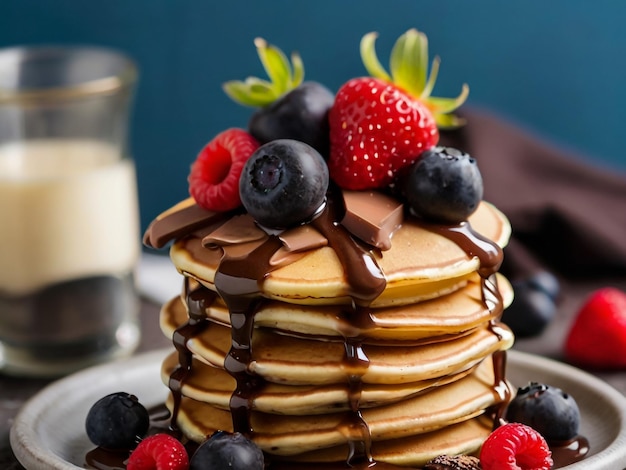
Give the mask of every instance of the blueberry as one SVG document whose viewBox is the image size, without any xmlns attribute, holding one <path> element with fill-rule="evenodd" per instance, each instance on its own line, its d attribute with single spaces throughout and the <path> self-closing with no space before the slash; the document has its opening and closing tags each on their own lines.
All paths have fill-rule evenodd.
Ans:
<svg viewBox="0 0 626 470">
<path fill-rule="evenodd" d="M 528 284 L 532 287 L 543 292 L 550 297 L 553 301 L 557 300 L 560 290 L 560 285 L 558 279 L 548 271 L 539 271 L 528 277 Z"/>
<path fill-rule="evenodd" d="M 556 313 L 556 305 L 555 301 L 559 290 L 558 280 L 551 274 L 545 271 L 540 271 L 527 278 L 512 282 L 514 297 L 512 304 L 503 312 L 502 321 L 507 324 L 517 337 L 530 337 L 539 335 L 553 319 Z"/>
<path fill-rule="evenodd" d="M 222 469 L 235 470 L 264 470 L 264 456 L 262 451 L 255 443 L 248 439 L 240 433 L 235 433 L 217 432 L 206 441 L 200 445 L 193 455 L 190 462 L 190 470 L 218 470 Z"/>
<path fill-rule="evenodd" d="M 578 435 L 580 420 L 580 412 L 576 402 L 573 397 L 556 387 L 534 382 L 530 382 L 526 387 L 519 388 L 516 396 L 508 407 L 506 417 L 509 422 L 517 422 L 528 425 L 536 430 L 549 442 L 566 442 L 572 440 Z"/>
<path fill-rule="evenodd" d="M 422 153 L 413 165 L 409 169 L 403 185 L 404 194 L 414 214 L 427 220 L 449 224 L 455 224 L 463 221 L 476 210 L 483 196 L 483 186 L 482 177 L 475 160 L 467 154 L 453 148 L 441 147 L 436 147 Z"/>
<path fill-rule="evenodd" d="M 308 81 L 303 83 L 268 106 L 260 109 L 252 115 L 248 126 L 250 134 L 254 136 L 261 144 L 280 139 L 292 139 L 302 141 L 313 147 L 324 156 L 328 155 L 329 143 L 329 134 L 328 113 L 334 102 L 334 94 L 324 86 L 317 82 Z"/>
<path fill-rule="evenodd" d="M 147 433 L 149 425 L 149 415 L 146 409 L 135 396 L 122 392 L 116 392 L 99 399 L 90 409 L 86 418 L 86 431 L 89 438 L 95 445 L 108 449 L 133 449 L 140 440 Z"/>
<path fill-rule="evenodd" d="M 281 139 L 264 144 L 253 153 L 244 166 L 239 183 L 240 196 L 245 209 L 261 225 L 269 228 L 282 229 L 298 225 L 311 219 L 324 203 L 329 182 L 328 168 L 321 155 L 314 149 L 305 143 L 289 139 Z"/>
</svg>

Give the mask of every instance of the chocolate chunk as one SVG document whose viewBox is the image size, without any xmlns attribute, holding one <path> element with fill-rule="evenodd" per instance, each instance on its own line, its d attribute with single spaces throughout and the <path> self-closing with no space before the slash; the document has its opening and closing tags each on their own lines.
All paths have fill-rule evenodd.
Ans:
<svg viewBox="0 0 626 470">
<path fill-rule="evenodd" d="M 443 455 L 435 458 L 428 462 L 424 468 L 424 470 L 481 470 L 479 459 L 475 457 L 466 455 L 453 456 Z"/>
<path fill-rule="evenodd" d="M 144 234 L 143 243 L 147 246 L 158 249 L 164 247 L 168 242 L 182 237 L 200 228 L 216 224 L 224 220 L 231 214 L 227 213 L 219 213 L 206 210 L 196 205 L 192 198 L 188 198 L 159 215 L 150 225 Z"/>
<path fill-rule="evenodd" d="M 344 191 L 343 194 L 345 203 L 346 213 L 342 221 L 342 225 L 361 240 L 382 250 L 387 250 L 391 248 L 391 237 L 394 231 L 400 227 L 403 221 L 403 203 L 391 197 L 375 191 Z"/>
</svg>

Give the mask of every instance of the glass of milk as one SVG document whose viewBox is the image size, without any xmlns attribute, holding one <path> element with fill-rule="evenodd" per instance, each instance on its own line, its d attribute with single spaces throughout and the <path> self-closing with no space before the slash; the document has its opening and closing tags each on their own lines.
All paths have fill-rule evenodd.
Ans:
<svg viewBox="0 0 626 470">
<path fill-rule="evenodd" d="M 130 354 L 139 342 L 138 303 L 133 277 L 140 250 L 140 240 L 135 168 L 127 148 L 128 117 L 137 75 L 135 64 L 128 58 L 114 51 L 91 47 L 68 47 L 30 46 L 0 49 L 0 373 L 39 376 L 59 376 L 93 364 Z"/>
</svg>

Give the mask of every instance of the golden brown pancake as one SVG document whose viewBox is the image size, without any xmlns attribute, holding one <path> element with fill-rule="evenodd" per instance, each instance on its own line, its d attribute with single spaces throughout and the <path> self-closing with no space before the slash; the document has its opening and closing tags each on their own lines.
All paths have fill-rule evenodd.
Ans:
<svg viewBox="0 0 626 470">
<path fill-rule="evenodd" d="M 494 314 L 484 304 L 481 299 L 482 294 L 479 280 L 477 275 L 463 287 L 448 295 L 422 302 L 394 307 L 372 309 L 368 325 L 355 324 L 348 310 L 343 306 L 306 306 L 269 300 L 261 306 L 255 315 L 255 327 L 260 328 L 271 328 L 281 332 L 320 337 L 360 337 L 366 343 L 386 340 L 399 341 L 425 341 L 444 336 L 462 334 L 492 319 Z M 187 312 L 181 300 L 174 299 L 164 307 L 160 320 L 163 333 L 170 338 L 176 328 L 187 321 Z M 218 300 L 206 309 L 205 316 L 218 323 L 228 325 L 230 321 L 227 307 Z M 503 299 L 504 308 L 512 302 L 512 287 L 504 277 L 498 275 L 498 286 Z"/>
<path fill-rule="evenodd" d="M 453 291 L 464 285 L 479 267 L 479 261 L 475 256 L 470 256 L 454 242 L 439 234 L 424 228 L 413 219 L 407 219 L 400 228 L 393 233 L 391 249 L 372 255 L 384 274 L 387 286 L 384 292 L 372 303 L 372 307 L 405 304 L 436 297 Z M 262 291 L 265 296 L 285 302 L 307 305 L 349 304 L 351 300 L 343 267 L 334 250 L 328 246 L 323 246 L 307 253 L 290 263 L 268 273 L 263 282 Z M 179 271 L 196 279 L 214 291 L 215 274 L 222 255 L 222 248 L 202 248 L 202 239 L 208 234 L 201 232 L 174 243 L 170 251 L 171 260 Z M 510 226 L 505 216 L 493 206 L 483 202 L 469 220 L 471 227 L 478 233 L 502 247 L 507 244 L 510 234 Z"/>
</svg>

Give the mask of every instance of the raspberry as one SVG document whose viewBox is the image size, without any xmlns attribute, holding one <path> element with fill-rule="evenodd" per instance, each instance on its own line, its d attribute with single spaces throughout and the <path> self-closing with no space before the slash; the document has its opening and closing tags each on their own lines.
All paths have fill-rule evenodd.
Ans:
<svg viewBox="0 0 626 470">
<path fill-rule="evenodd" d="M 222 212 L 234 209 L 241 205 L 241 200 L 239 194 L 239 180 L 244 164 L 252 154 L 259 146 L 258 142 L 249 134 L 242 129 L 232 128 L 220 133 L 201 150 L 192 166 L 188 180 L 190 193 L 198 205 L 205 209 L 218 212 Z"/>
<path fill-rule="evenodd" d="M 187 452 L 182 443 L 173 437 L 167 434 L 160 433 L 148 437 L 141 441 L 137 447 L 131 454 L 127 464 L 127 470 L 187 470 L 189 467 L 189 460 Z"/>
<path fill-rule="evenodd" d="M 518 423 L 509 423 L 501 426 L 491 433 L 484 443 L 480 453 L 480 462 L 483 470 L 551 470 L 553 463 L 549 448 L 544 438 L 539 433 L 529 426 Z"/>
</svg>

